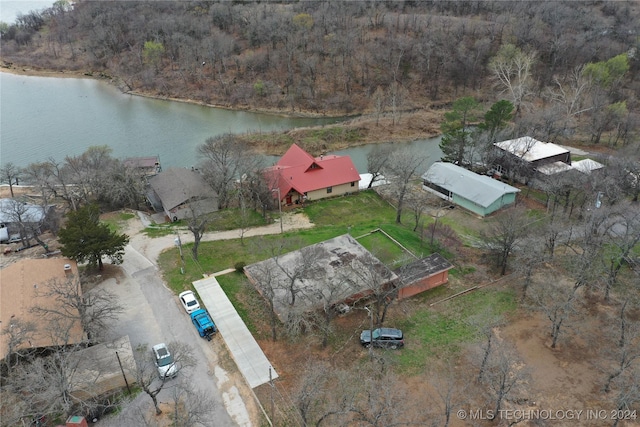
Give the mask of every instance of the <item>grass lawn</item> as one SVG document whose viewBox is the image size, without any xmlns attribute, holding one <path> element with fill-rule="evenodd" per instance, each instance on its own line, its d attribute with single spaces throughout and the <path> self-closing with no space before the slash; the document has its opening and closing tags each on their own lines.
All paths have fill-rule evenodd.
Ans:
<svg viewBox="0 0 640 427">
<path fill-rule="evenodd" d="M 226 210 L 215 212 L 208 216 L 207 230 L 211 230 L 222 231 L 235 229 L 243 227 L 252 227 L 264 225 L 268 223 L 267 219 L 254 210 L 246 210 L 244 214 L 238 209 L 226 209 Z M 188 220 L 178 220 L 178 221 L 155 225 L 145 228 L 144 233 L 151 237 L 159 237 L 175 233 L 176 229 L 184 230 L 188 228 Z"/>
<path fill-rule="evenodd" d="M 400 368 L 408 373 L 416 373 L 423 372 L 432 357 L 445 358 L 458 352 L 463 344 L 478 340 L 479 325 L 468 320 L 476 316 L 505 316 L 514 311 L 517 306 L 515 293 L 511 290 L 480 289 L 440 303 L 432 308 L 428 306 L 415 312 L 410 316 L 396 323 L 398 328 L 402 329 L 406 337 L 406 346 L 397 356 L 397 361 Z M 424 294 L 422 298 L 434 297 L 430 292 L 440 293 L 444 292 L 446 288 L 437 288 Z"/>
<path fill-rule="evenodd" d="M 120 212 L 114 215 L 110 214 L 102 217 L 101 222 L 105 223 L 109 228 L 112 232 L 120 233 L 123 227 L 123 223 L 124 223 L 131 219 L 135 217 L 135 214 L 127 212 Z"/>
<path fill-rule="evenodd" d="M 197 263 L 191 257 L 191 245 L 184 245 L 185 275 L 180 272 L 181 261 L 177 249 L 172 249 L 161 254 L 159 262 L 167 282 L 176 293 L 191 287 L 191 282 L 202 278 L 203 274 L 233 268 L 239 263 L 246 265 L 272 257 L 272 249 L 286 243 L 286 251 L 294 250 L 344 234 L 349 233 L 392 269 L 414 258 L 407 256 L 407 250 L 419 257 L 432 253 L 427 243 L 414 232 L 411 220 L 405 224 L 395 224 L 395 209 L 371 190 L 354 195 L 310 203 L 304 208 L 315 228 L 276 235 L 263 236 L 232 240 L 205 242 L 201 243 Z M 515 309 L 515 297 L 511 291 L 484 289 L 460 296 L 430 308 L 427 302 L 441 299 L 456 292 L 448 287 L 439 287 L 412 298 L 410 303 L 415 307 L 400 319 L 394 322 L 394 326 L 403 329 L 407 337 L 407 347 L 391 356 L 404 372 L 411 373 L 424 369 L 430 358 L 455 354 L 464 343 L 476 340 L 478 328 L 467 321 L 468 317 L 488 311 L 498 314 L 505 314 Z M 250 330 L 261 339 L 268 335 L 267 315 L 264 302 L 241 273 L 234 273 L 217 277 L 220 283 Z M 353 332 L 339 331 L 330 339 L 330 347 L 340 348 Z M 452 275 L 460 278 L 475 271 L 475 266 L 459 266 Z M 477 234 L 470 224 L 462 225 L 454 224 L 461 232 Z M 385 233 L 373 232 L 381 228 Z"/>
</svg>

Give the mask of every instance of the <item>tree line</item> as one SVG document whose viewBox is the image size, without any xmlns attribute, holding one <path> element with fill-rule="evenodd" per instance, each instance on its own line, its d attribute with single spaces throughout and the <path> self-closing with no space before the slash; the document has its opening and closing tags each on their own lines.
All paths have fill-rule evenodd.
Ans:
<svg viewBox="0 0 640 427">
<path fill-rule="evenodd" d="M 349 113 L 382 110 L 392 113 L 438 104 L 469 93 L 481 93 L 483 98 L 492 98 L 494 75 L 507 85 L 507 92 L 515 98 L 516 113 L 530 94 L 540 100 L 548 90 L 567 88 L 574 82 L 576 68 L 631 52 L 631 72 L 638 75 L 637 36 L 640 32 L 638 13 L 629 2 L 496 2 L 474 1 L 452 2 L 344 2 L 322 1 L 300 2 L 76 2 L 71 6 L 63 0 L 48 9 L 20 15 L 15 23 L 0 26 L 5 61 L 54 69 L 88 70 L 119 77 L 127 89 L 200 100 L 207 103 L 283 110 Z M 633 77 L 624 84 L 631 90 L 638 83 Z M 610 90 L 620 91 L 626 88 L 611 84 Z M 558 96 L 568 95 L 564 89 Z"/>
</svg>

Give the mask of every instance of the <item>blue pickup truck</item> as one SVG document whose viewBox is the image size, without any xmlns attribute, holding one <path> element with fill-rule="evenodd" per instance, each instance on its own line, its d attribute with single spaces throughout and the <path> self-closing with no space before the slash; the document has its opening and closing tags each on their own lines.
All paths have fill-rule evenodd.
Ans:
<svg viewBox="0 0 640 427">
<path fill-rule="evenodd" d="M 198 331 L 199 335 L 204 338 L 210 341 L 212 336 L 218 331 L 210 315 L 207 310 L 203 309 L 198 309 L 190 314 L 193 323 Z"/>
</svg>

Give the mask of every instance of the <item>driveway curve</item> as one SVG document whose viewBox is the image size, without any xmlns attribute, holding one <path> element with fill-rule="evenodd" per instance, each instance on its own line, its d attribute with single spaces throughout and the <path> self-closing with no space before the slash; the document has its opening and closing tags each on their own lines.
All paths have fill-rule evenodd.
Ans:
<svg viewBox="0 0 640 427">
<path fill-rule="evenodd" d="M 260 425 L 260 409 L 249 386 L 238 371 L 234 364 L 229 362 L 221 336 L 215 337 L 211 342 L 201 339 L 173 293 L 163 281 L 157 261 L 161 252 L 174 246 L 175 235 L 151 238 L 141 232 L 152 223 L 147 214 L 138 211 L 138 220 L 128 220 L 126 232 L 131 238 L 126 248 L 122 266 L 122 277 L 107 279 L 100 285 L 115 293 L 125 310 L 114 326 L 112 332 L 113 337 L 128 335 L 133 348 L 143 345 L 150 346 L 160 342 L 182 341 L 193 347 L 197 363 L 190 371 L 179 374 L 210 395 L 214 403 L 214 425 L 247 427 Z M 101 420 L 99 424 L 106 427 L 120 425 L 129 415 L 153 410 L 153 406 L 149 397 L 141 392 L 122 412 L 117 418 Z M 314 227 L 304 214 L 284 213 L 282 227 L 285 231 Z M 244 237 L 281 233 L 280 222 L 244 230 Z M 206 232 L 201 241 L 227 240 L 241 238 L 240 230 Z M 168 405 L 172 399 L 172 390 L 175 386 L 171 380 L 158 395 L 161 405 Z M 193 243 L 193 235 L 187 230 L 178 230 L 182 243 Z"/>
</svg>

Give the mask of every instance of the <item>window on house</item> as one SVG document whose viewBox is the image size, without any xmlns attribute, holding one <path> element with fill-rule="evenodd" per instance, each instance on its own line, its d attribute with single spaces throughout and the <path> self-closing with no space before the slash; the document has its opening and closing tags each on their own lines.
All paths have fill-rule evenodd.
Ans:
<svg viewBox="0 0 640 427">
<path fill-rule="evenodd" d="M 355 182 L 351 182 L 351 187 L 354 187 L 355 186 Z"/>
<path fill-rule="evenodd" d="M 332 187 L 327 187 L 327 194 L 332 193 Z"/>
</svg>

